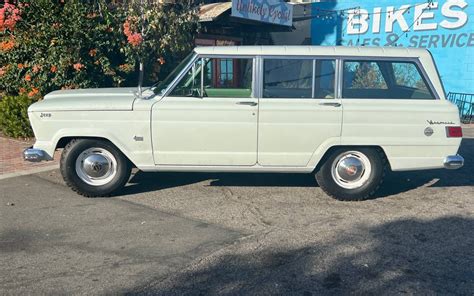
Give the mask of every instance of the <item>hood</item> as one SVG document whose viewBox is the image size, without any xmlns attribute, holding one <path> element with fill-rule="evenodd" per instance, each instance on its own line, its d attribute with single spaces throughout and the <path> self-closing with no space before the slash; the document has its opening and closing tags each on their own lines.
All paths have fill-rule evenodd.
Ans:
<svg viewBox="0 0 474 296">
<path fill-rule="evenodd" d="M 125 111 L 133 109 L 133 103 L 136 98 L 135 92 L 137 91 L 137 88 L 100 88 L 96 89 L 86 89 L 64 90 L 54 91 L 46 95 L 43 100 L 30 106 L 29 112 L 48 111 Z"/>
</svg>

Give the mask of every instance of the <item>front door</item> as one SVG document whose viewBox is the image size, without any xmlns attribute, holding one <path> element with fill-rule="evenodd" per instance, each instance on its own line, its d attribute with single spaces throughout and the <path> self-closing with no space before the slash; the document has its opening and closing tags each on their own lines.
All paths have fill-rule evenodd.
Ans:
<svg viewBox="0 0 474 296">
<path fill-rule="evenodd" d="M 258 163 L 263 166 L 307 166 L 314 153 L 324 153 L 327 143 L 336 143 L 340 140 L 342 121 L 342 109 L 341 100 L 337 99 L 335 89 L 336 60 L 326 59 L 322 60 L 289 58 L 263 58 L 263 75 L 262 79 L 263 89 L 259 104 L 258 159 Z"/>
<path fill-rule="evenodd" d="M 164 98 L 155 104 L 152 111 L 152 123 L 153 153 L 156 165 L 210 166 L 251 166 L 257 163 L 257 122 L 258 102 L 253 93 L 254 58 L 242 58 L 220 57 L 218 58 L 199 58 L 170 93 Z"/>
</svg>

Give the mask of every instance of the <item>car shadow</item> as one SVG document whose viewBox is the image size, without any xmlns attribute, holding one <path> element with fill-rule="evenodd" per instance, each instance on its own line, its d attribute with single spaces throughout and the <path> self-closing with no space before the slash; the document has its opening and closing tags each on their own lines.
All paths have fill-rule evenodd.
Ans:
<svg viewBox="0 0 474 296">
<path fill-rule="evenodd" d="M 312 174 L 278 173 L 171 173 L 164 172 L 148 173 L 137 171 L 130 180 L 128 186 L 123 189 L 118 195 L 123 196 L 189 185 L 209 180 L 209 186 L 265 187 L 319 187 Z M 465 164 L 463 168 L 456 170 L 447 170 L 443 169 L 405 172 L 389 172 L 386 177 L 384 182 L 373 198 L 380 198 L 395 195 L 415 189 L 421 186 L 438 187 L 467 186 L 474 186 L 474 179 L 473 175 L 474 165 L 474 139 L 463 139 L 459 152 L 465 159 Z"/>
<path fill-rule="evenodd" d="M 236 251 L 214 254 L 212 260 L 201 260 L 196 265 L 165 277 L 153 276 L 144 283 L 118 292 L 127 295 L 330 295 L 396 295 L 403 294 L 464 295 L 471 294 L 474 289 L 473 272 L 474 255 L 472 246 L 474 242 L 474 219 L 456 216 L 447 216 L 431 220 L 419 219 L 403 219 L 372 225 L 357 225 L 349 231 L 334 232 L 330 239 L 321 240 L 317 238 L 298 247 L 280 247 L 281 241 L 271 241 L 256 248 L 242 248 Z"/>
</svg>

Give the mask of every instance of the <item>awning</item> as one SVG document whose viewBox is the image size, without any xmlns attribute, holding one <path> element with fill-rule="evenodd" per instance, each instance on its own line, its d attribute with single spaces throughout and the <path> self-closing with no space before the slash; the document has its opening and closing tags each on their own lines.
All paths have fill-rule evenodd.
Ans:
<svg viewBox="0 0 474 296">
<path fill-rule="evenodd" d="M 202 5 L 200 8 L 199 14 L 199 22 L 212 22 L 232 7 L 232 2 L 225 2 L 223 3 L 215 3 Z"/>
</svg>

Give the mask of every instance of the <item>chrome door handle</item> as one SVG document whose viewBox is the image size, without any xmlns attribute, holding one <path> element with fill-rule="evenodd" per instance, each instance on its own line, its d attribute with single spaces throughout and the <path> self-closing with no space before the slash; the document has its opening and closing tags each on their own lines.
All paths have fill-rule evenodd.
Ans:
<svg viewBox="0 0 474 296">
<path fill-rule="evenodd" d="M 319 105 L 327 106 L 340 107 L 341 105 L 341 103 L 337 102 L 320 102 Z"/>
<path fill-rule="evenodd" d="M 242 105 L 255 106 L 259 104 L 255 102 L 246 101 L 242 101 L 244 102 L 238 102 L 235 104 Z"/>
</svg>

